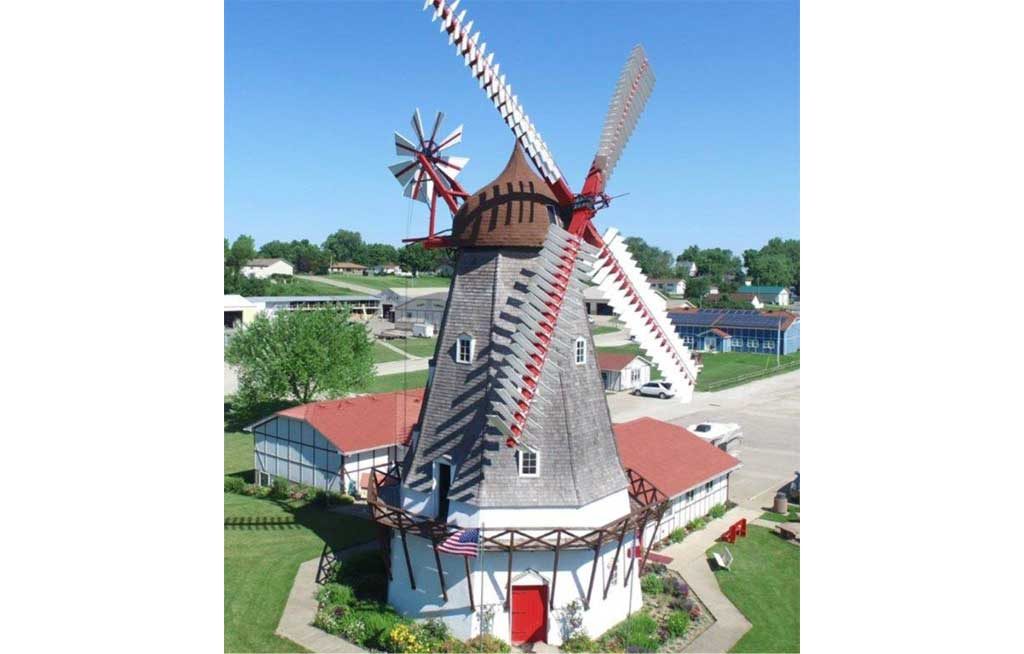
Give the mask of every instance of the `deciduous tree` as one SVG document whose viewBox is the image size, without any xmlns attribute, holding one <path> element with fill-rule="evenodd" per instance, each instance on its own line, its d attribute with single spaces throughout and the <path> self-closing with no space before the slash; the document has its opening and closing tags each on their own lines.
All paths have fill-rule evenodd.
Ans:
<svg viewBox="0 0 1024 654">
<path fill-rule="evenodd" d="M 285 311 L 276 313 L 272 319 L 262 313 L 230 339 L 224 359 L 239 367 L 239 402 L 246 404 L 291 399 L 305 403 L 321 397 L 336 397 L 365 386 L 371 381 L 374 369 L 371 343 L 366 327 L 361 323 L 350 321 L 347 310 L 324 309 L 309 311 Z"/>
</svg>

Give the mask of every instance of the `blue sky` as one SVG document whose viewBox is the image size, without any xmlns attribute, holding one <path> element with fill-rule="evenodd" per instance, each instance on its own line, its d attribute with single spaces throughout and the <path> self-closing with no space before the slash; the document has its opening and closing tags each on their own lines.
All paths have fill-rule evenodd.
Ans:
<svg viewBox="0 0 1024 654">
<path fill-rule="evenodd" d="M 577 190 L 592 158 L 615 81 L 633 44 L 644 45 L 657 78 L 654 92 L 608 187 L 609 194 L 630 193 L 596 216 L 598 228 L 616 227 L 677 254 L 690 244 L 741 250 L 763 245 L 770 237 L 799 238 L 799 6 L 797 2 L 490 2 L 462 0 L 474 22 L 572 187 Z M 426 234 L 427 206 L 407 200 L 385 166 L 395 162 L 392 131 L 411 136 L 410 116 L 417 106 L 425 117 L 444 110 L 446 129 L 465 123 L 464 140 L 450 152 L 471 159 L 459 182 L 472 191 L 499 174 L 514 145 L 511 134 L 418 1 L 404 2 L 226 2 L 225 14 L 225 236 L 250 233 L 258 242 L 307 238 L 318 243 L 339 227 L 361 232 L 365 241 L 398 244 L 401 238 Z M 441 228 L 451 225 L 446 210 L 439 213 Z"/>
</svg>

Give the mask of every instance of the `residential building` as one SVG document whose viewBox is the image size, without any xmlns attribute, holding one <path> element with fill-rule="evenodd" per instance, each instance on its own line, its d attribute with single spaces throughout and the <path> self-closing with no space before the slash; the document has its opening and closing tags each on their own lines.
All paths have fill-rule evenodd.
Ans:
<svg viewBox="0 0 1024 654">
<path fill-rule="evenodd" d="M 686 283 L 685 280 L 676 278 L 650 278 L 646 281 L 655 289 L 668 294 L 681 296 L 685 294 Z"/>
<path fill-rule="evenodd" d="M 692 349 L 703 351 L 753 352 L 767 354 L 788 354 L 798 351 L 800 347 L 800 320 L 798 315 L 785 310 L 765 311 L 738 309 L 719 309 L 706 308 L 691 310 L 673 310 L 668 313 L 670 319 L 685 345 Z"/>
<path fill-rule="evenodd" d="M 256 304 L 239 295 L 226 295 L 224 297 L 224 326 L 225 330 L 233 330 L 250 323 L 262 309 Z"/>
<path fill-rule="evenodd" d="M 247 261 L 239 270 L 243 275 L 260 279 L 270 278 L 273 275 L 279 275 L 292 276 L 294 273 L 294 268 L 292 264 L 280 258 L 258 258 Z"/>
<path fill-rule="evenodd" d="M 735 295 L 745 300 L 749 300 L 754 297 L 764 304 L 770 304 L 784 307 L 789 305 L 791 300 L 789 290 L 782 286 L 765 286 L 748 284 L 739 288 Z"/>
<path fill-rule="evenodd" d="M 587 313 L 591 315 L 598 315 L 609 316 L 614 314 L 606 296 L 597 286 L 589 286 L 584 289 L 583 297 Z"/>
<path fill-rule="evenodd" d="M 598 364 L 606 392 L 629 391 L 637 388 L 650 381 L 651 373 L 651 364 L 638 355 L 600 352 L 597 355 Z"/>
<path fill-rule="evenodd" d="M 674 530 L 683 527 L 692 520 L 706 515 L 714 505 L 727 503 L 729 496 L 729 476 L 742 465 L 739 460 L 682 427 L 644 416 L 630 422 L 614 424 L 614 429 L 618 451 L 623 467 L 636 472 L 671 500 L 670 507 L 659 524 L 649 523 L 644 532 L 643 543 L 664 539 Z"/>
<path fill-rule="evenodd" d="M 366 267 L 356 263 L 350 262 L 335 262 L 330 264 L 329 268 L 329 272 L 333 273 L 348 274 L 365 274 Z"/>
<path fill-rule="evenodd" d="M 394 319 L 396 323 L 400 321 L 431 324 L 436 329 L 440 327 L 448 297 L 448 292 L 434 289 L 431 293 L 407 298 L 402 300 L 393 307 Z"/>
<path fill-rule="evenodd" d="M 370 267 L 370 272 L 375 275 L 394 275 L 402 272 L 401 266 L 396 263 L 384 263 L 382 264 L 378 264 Z"/>
<path fill-rule="evenodd" d="M 254 435 L 254 456 L 256 484 L 269 486 L 276 477 L 326 490 L 352 493 L 358 489 L 362 494 L 372 468 L 383 467 L 401 459 L 422 406 L 423 389 L 417 389 L 304 404 L 279 411 L 247 427 Z"/>
</svg>

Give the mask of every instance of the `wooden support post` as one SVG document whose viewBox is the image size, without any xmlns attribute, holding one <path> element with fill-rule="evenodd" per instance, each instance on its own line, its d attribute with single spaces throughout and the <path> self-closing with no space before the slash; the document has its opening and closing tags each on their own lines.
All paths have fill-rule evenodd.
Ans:
<svg viewBox="0 0 1024 654">
<path fill-rule="evenodd" d="M 510 607 L 512 572 L 512 563 L 514 548 L 514 532 L 511 531 L 508 554 L 507 579 L 506 587 L 505 610 L 507 611 Z"/>
<path fill-rule="evenodd" d="M 630 549 L 631 554 L 630 558 L 630 562 L 628 567 L 624 575 L 623 580 L 623 587 L 627 586 L 635 562 L 637 558 L 636 546 L 634 542 Z"/>
<path fill-rule="evenodd" d="M 472 584 L 472 575 L 467 556 L 464 556 L 464 562 L 470 602 L 471 612 L 475 612 L 475 601 Z"/>
<path fill-rule="evenodd" d="M 406 530 L 404 525 L 400 520 L 400 534 L 403 547 L 406 565 L 411 587 L 414 591 L 416 589 L 416 585 L 407 544 Z"/>
<path fill-rule="evenodd" d="M 561 531 L 559 531 L 556 538 L 556 542 L 554 559 L 550 597 L 550 609 L 555 609 L 555 594 L 559 559 L 560 551 Z"/>
<path fill-rule="evenodd" d="M 653 545 L 656 540 L 656 536 L 665 512 L 665 507 L 663 507 L 658 513 L 658 518 L 649 543 L 646 548 L 643 559 L 640 566 L 640 575 L 644 573 L 648 559 L 649 554 Z M 641 533 L 643 533 L 643 525 L 641 528 Z"/>
<path fill-rule="evenodd" d="M 609 591 L 613 576 L 626 532 L 629 524 L 629 520 L 624 520 L 622 529 L 619 536 L 618 543 L 613 560 L 611 569 L 603 593 L 603 598 L 607 600 L 607 595 Z"/>
<path fill-rule="evenodd" d="M 446 603 L 448 600 L 443 568 L 438 549 L 438 544 L 436 538 L 432 537 L 432 541 L 433 551 L 437 568 L 442 595 Z"/>
<path fill-rule="evenodd" d="M 600 552 L 605 532 L 604 532 L 603 528 L 600 532 L 597 544 L 594 550 L 594 558 L 585 603 L 585 609 L 589 610 L 594 582 L 597 568 L 598 569 Z"/>
</svg>

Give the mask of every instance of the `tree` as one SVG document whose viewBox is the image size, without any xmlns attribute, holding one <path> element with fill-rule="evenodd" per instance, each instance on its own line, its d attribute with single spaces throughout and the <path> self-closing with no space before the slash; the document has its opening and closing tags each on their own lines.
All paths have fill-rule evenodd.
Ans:
<svg viewBox="0 0 1024 654">
<path fill-rule="evenodd" d="M 688 279 L 685 289 L 685 298 L 693 300 L 699 300 L 706 295 L 711 286 L 711 282 L 708 276 L 699 276 Z"/>
<path fill-rule="evenodd" d="M 236 239 L 227 253 L 226 264 L 234 268 L 239 268 L 256 256 L 256 252 L 254 239 L 248 235 L 240 235 Z"/>
<path fill-rule="evenodd" d="M 641 237 L 630 237 L 624 240 L 631 254 L 644 274 L 651 278 L 664 278 L 670 276 L 673 271 L 673 260 L 670 252 L 647 244 Z"/>
<path fill-rule="evenodd" d="M 273 240 L 262 245 L 259 249 L 259 256 L 267 258 L 278 258 L 283 259 L 294 264 L 295 252 L 294 245 L 277 240 Z"/>
<path fill-rule="evenodd" d="M 310 311 L 282 311 L 269 318 L 261 314 L 230 339 L 225 355 L 226 361 L 239 367 L 239 384 L 238 399 L 244 405 L 291 399 L 305 404 L 319 397 L 335 397 L 366 386 L 372 378 L 374 369 L 371 340 L 364 324 L 350 321 L 347 310 L 323 309 Z"/>
<path fill-rule="evenodd" d="M 318 246 L 316 244 L 310 243 L 306 238 L 301 241 L 293 241 L 290 245 L 292 252 L 293 259 L 291 260 L 297 272 L 312 273 L 325 273 L 329 264 L 329 255 Z"/>
<path fill-rule="evenodd" d="M 800 245 L 799 240 L 792 239 L 786 240 L 777 237 L 769 240 L 767 244 L 759 250 L 748 250 L 744 252 L 744 260 L 751 276 L 756 284 L 771 285 L 779 285 L 789 287 L 795 287 L 799 294 L 800 278 Z"/>
<path fill-rule="evenodd" d="M 425 249 L 422 244 L 417 242 L 408 245 L 399 251 L 398 262 L 406 269 L 415 274 L 426 271 L 433 271 L 439 266 L 443 256 L 442 252 L 438 249 Z"/>
<path fill-rule="evenodd" d="M 360 233 L 346 230 L 340 229 L 327 237 L 322 246 L 323 250 L 327 252 L 337 262 L 354 262 L 363 257 L 365 246 Z"/>
<path fill-rule="evenodd" d="M 390 263 L 398 263 L 399 255 L 398 249 L 391 245 L 379 243 L 367 244 L 364 249 L 361 260 L 356 260 L 356 263 L 367 266 L 372 266 Z"/>
<path fill-rule="evenodd" d="M 699 275 L 712 277 L 713 283 L 719 284 L 726 283 L 727 275 L 737 277 L 742 275 L 742 261 L 728 249 L 716 248 L 701 249 L 698 245 L 693 245 L 684 250 L 676 259 L 677 264 L 683 261 L 693 261 L 697 266 Z"/>
</svg>

